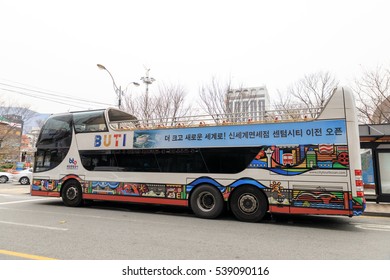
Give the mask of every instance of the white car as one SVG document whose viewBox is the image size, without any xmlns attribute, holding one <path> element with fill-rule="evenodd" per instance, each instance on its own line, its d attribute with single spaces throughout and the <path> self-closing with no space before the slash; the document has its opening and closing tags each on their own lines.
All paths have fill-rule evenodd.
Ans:
<svg viewBox="0 0 390 280">
<path fill-rule="evenodd" d="M 13 178 L 13 175 L 11 173 L 5 172 L 0 172 L 0 183 L 5 183 L 7 182 Z"/>
<path fill-rule="evenodd" d="M 12 174 L 12 181 L 17 182 L 18 182 L 23 185 L 29 185 L 32 179 L 32 169 L 30 168 L 28 169 L 27 169 L 19 171 L 13 171 Z"/>
</svg>

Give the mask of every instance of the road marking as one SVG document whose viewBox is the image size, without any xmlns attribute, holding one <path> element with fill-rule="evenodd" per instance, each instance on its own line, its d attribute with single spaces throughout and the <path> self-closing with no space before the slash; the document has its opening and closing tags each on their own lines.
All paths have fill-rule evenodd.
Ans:
<svg viewBox="0 0 390 280">
<path fill-rule="evenodd" d="M 378 216 L 364 215 L 360 215 L 362 216 L 357 216 L 353 218 L 356 219 L 379 219 L 388 218 L 383 216 Z"/>
<path fill-rule="evenodd" d="M 37 199 L 31 199 L 25 200 L 13 201 L 5 202 L 1 202 L 0 205 L 15 204 L 22 203 L 38 201 L 42 201 L 46 200 L 48 201 L 57 199 L 55 198 L 39 198 Z"/>
<path fill-rule="evenodd" d="M 66 231 L 69 229 L 67 228 L 62 228 L 46 226 L 36 225 L 32 224 L 18 223 L 6 221 L 0 221 L 1 224 L 6 224 L 20 226 L 29 227 L 45 229 L 51 230 Z"/>
<path fill-rule="evenodd" d="M 355 227 L 362 229 L 368 230 L 383 231 L 389 231 L 390 233 L 390 225 L 372 224 L 354 223 Z"/>
<path fill-rule="evenodd" d="M 42 256 L 35 255 L 23 253 L 11 251 L 5 250 L 0 250 L 0 254 L 12 256 L 18 257 L 26 259 L 39 260 L 57 260 L 53 258 L 50 258 Z"/>
</svg>

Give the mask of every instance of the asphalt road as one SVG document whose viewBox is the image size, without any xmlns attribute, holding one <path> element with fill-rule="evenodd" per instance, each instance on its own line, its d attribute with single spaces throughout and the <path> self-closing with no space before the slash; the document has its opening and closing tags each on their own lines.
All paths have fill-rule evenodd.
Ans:
<svg viewBox="0 0 390 280">
<path fill-rule="evenodd" d="M 33 197 L 29 196 L 29 187 L 8 183 L 0 185 L 0 260 L 13 259 L 42 259 L 49 258 L 65 260 L 128 260 L 132 259 L 157 260 L 177 259 L 186 260 L 201 260 L 205 259 L 216 260 L 296 260 L 383 259 L 388 260 L 390 256 L 390 218 L 365 216 L 352 218 L 329 216 L 276 216 L 259 223 L 244 223 L 236 220 L 228 213 L 216 220 L 206 220 L 195 217 L 191 211 L 185 208 L 180 208 L 97 202 L 86 207 L 72 208 L 63 205 L 61 199 L 55 198 Z"/>
</svg>

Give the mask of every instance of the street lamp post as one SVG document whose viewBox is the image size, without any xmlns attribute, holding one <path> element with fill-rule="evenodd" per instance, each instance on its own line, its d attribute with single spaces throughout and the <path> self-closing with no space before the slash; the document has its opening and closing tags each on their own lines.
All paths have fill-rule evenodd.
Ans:
<svg viewBox="0 0 390 280">
<path fill-rule="evenodd" d="M 111 78 L 113 83 L 113 87 L 118 99 L 118 108 L 121 109 L 122 105 L 122 97 L 127 89 L 127 87 L 126 86 L 126 90 L 122 90 L 121 86 L 118 87 L 112 75 L 108 69 L 104 66 L 100 64 L 97 64 L 97 66 L 99 69 L 107 71 Z M 129 83 L 132 84 L 136 86 L 139 86 L 139 83 L 133 82 Z"/>
<path fill-rule="evenodd" d="M 145 66 L 146 71 L 146 75 L 139 80 L 142 80 L 145 85 L 146 89 L 145 93 L 145 97 L 144 102 L 145 100 L 143 107 L 144 112 L 147 112 L 149 111 L 150 103 L 149 105 L 149 100 L 148 91 L 149 85 L 151 85 L 155 80 L 155 79 L 149 76 L 150 68 L 148 69 L 147 70 Z M 145 123 L 147 126 L 149 121 L 147 119 L 149 118 L 146 118 Z M 148 115 L 149 116 L 150 116 L 149 113 L 147 113 Z"/>
<path fill-rule="evenodd" d="M 149 85 L 151 85 L 155 80 L 154 78 L 150 77 L 149 78 L 149 74 L 150 68 L 148 69 L 146 69 L 146 73 L 145 77 L 141 77 L 141 79 L 146 86 L 146 96 L 148 96 L 148 89 Z"/>
</svg>

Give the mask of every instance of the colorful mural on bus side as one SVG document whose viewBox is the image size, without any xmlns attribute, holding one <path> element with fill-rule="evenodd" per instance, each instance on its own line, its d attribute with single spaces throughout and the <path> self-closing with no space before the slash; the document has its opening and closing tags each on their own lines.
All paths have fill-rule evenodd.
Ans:
<svg viewBox="0 0 390 280">
<path fill-rule="evenodd" d="M 335 169 L 349 169 L 349 162 L 348 147 L 345 145 L 320 144 L 318 145 L 295 145 L 277 146 L 263 147 L 256 157 L 251 163 L 248 168 L 266 168 L 278 174 L 290 176 L 297 175 L 315 169 L 326 169 L 330 170 Z"/>
<path fill-rule="evenodd" d="M 157 184 L 133 182 L 118 182 L 84 181 L 74 175 L 80 181 L 84 194 L 91 194 L 115 196 L 125 196 L 149 198 L 160 198 L 176 200 L 188 200 L 188 195 L 195 186 L 205 183 L 213 185 L 219 189 L 227 201 L 232 190 L 237 186 L 245 184 L 253 185 L 263 189 L 268 198 L 271 212 L 294 213 L 295 209 L 299 214 L 299 208 L 311 208 L 316 209 L 316 214 L 327 213 L 323 210 L 331 210 L 350 211 L 347 209 L 353 209 L 355 216 L 363 212 L 363 201 L 358 198 L 352 198 L 348 192 L 338 191 L 329 191 L 323 186 L 315 186 L 311 189 L 300 190 L 287 188 L 288 180 L 284 181 L 271 180 L 264 182 L 250 178 L 242 178 L 227 186 L 222 185 L 212 178 L 205 176 L 200 177 L 187 185 L 167 184 Z M 295 176 L 309 171 L 326 176 L 345 176 L 349 165 L 348 150 L 346 145 L 339 145 L 321 144 L 319 145 L 292 145 L 263 147 L 247 168 L 252 169 L 265 169 L 284 176 Z M 67 176 L 60 180 L 33 180 L 33 190 L 43 190 L 55 192 L 60 192 L 61 183 L 70 178 Z M 345 203 L 352 201 L 350 205 Z"/>
</svg>

